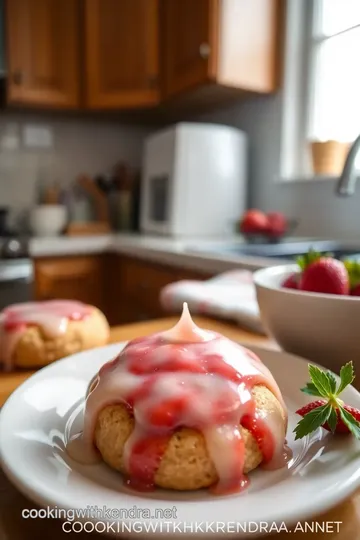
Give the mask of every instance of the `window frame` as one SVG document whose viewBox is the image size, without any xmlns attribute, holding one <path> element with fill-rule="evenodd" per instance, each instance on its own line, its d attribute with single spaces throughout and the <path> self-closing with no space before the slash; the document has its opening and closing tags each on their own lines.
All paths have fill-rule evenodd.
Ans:
<svg viewBox="0 0 360 540">
<path fill-rule="evenodd" d="M 330 176 L 315 176 L 312 170 L 311 161 L 311 154 L 308 136 L 314 115 L 315 99 L 315 84 L 317 55 L 316 48 L 326 41 L 359 27 L 359 24 L 329 35 L 323 35 L 318 30 L 320 26 L 319 21 L 322 0 L 287 0 L 287 5 L 285 27 L 284 62 L 284 76 L 282 98 L 281 142 L 280 169 L 280 182 L 288 182 L 314 180 L 325 180 L 338 177 Z"/>
<path fill-rule="evenodd" d="M 284 75 L 282 97 L 281 155 L 280 166 L 280 181 L 286 181 L 313 179 L 311 168 L 310 155 L 306 136 L 309 123 L 310 105 L 309 93 L 307 89 L 311 83 L 314 68 L 313 63 L 311 41 L 312 36 L 315 5 L 315 0 L 287 0 L 285 28 L 284 59 Z"/>
</svg>

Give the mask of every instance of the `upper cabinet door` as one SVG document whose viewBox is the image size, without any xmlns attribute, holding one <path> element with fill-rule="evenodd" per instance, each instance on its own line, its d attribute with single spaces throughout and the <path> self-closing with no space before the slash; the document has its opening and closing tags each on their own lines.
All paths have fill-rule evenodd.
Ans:
<svg viewBox="0 0 360 540">
<path fill-rule="evenodd" d="M 163 46 L 164 54 L 163 58 L 164 64 L 164 90 L 165 96 L 170 96 L 179 92 L 201 85 L 214 79 L 216 75 L 217 64 L 219 0 L 163 0 L 162 6 L 163 12 Z"/>
<path fill-rule="evenodd" d="M 80 17 L 78 0 L 8 0 L 6 4 L 7 10 L 7 17 L 8 93 L 8 103 L 65 108 L 72 108 L 77 106 L 79 102 L 79 35 Z"/>
<path fill-rule="evenodd" d="M 86 62 L 87 70 L 86 79 L 87 103 L 90 108 L 120 108 L 150 106 L 156 104 L 159 99 L 159 61 L 158 32 L 159 4 L 158 0 L 86 0 Z"/>
</svg>

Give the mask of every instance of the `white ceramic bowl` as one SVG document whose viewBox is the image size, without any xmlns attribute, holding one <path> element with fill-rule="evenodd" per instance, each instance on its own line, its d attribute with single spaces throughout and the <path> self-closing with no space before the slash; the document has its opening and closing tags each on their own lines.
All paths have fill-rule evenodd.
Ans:
<svg viewBox="0 0 360 540">
<path fill-rule="evenodd" d="M 30 213 L 30 225 L 32 233 L 37 236 L 48 237 L 53 237 L 59 235 L 66 226 L 68 217 L 67 208 L 62 205 L 40 205 L 33 208 Z"/>
<path fill-rule="evenodd" d="M 316 362 L 338 373 L 340 367 L 348 361 L 352 360 L 360 376 L 360 297 L 333 295 L 298 291 L 280 287 L 284 279 L 294 272 L 298 271 L 297 265 L 287 265 L 262 269 L 255 272 L 254 277 L 259 307 L 263 324 L 269 333 L 285 351 L 301 356 Z"/>
</svg>

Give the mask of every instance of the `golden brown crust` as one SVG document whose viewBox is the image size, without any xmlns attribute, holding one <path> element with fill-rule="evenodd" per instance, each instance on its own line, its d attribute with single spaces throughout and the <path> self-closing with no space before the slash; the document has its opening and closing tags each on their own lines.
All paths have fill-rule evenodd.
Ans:
<svg viewBox="0 0 360 540">
<path fill-rule="evenodd" d="M 155 482 L 157 486 L 167 489 L 182 490 L 195 490 L 209 486 L 215 483 L 218 479 L 215 468 L 208 454 L 204 437 L 200 431 L 187 428 L 180 428 L 172 435 L 155 477 Z M 125 443 L 134 428 L 134 419 L 122 404 L 105 407 L 99 414 L 95 430 L 95 443 L 101 454 L 104 461 L 111 467 L 126 474 L 123 461 L 123 451 Z M 240 427 L 241 433 L 245 443 L 246 452 L 245 457 L 245 474 L 259 466 L 263 459 L 262 454 L 255 439 L 247 429 Z M 257 408 L 269 411 L 275 408 L 281 412 L 285 424 L 285 417 L 281 405 L 272 393 L 265 386 L 257 386 L 252 389 Z"/>
<path fill-rule="evenodd" d="M 58 337 L 50 339 L 39 325 L 28 327 L 20 338 L 15 347 L 13 354 L 12 363 L 14 367 L 25 368 L 37 368 L 45 366 L 54 361 L 75 353 L 85 350 L 104 345 L 108 342 L 109 336 L 109 326 L 105 317 L 101 311 L 92 306 L 92 312 L 90 316 L 81 321 L 69 321 L 66 332 Z"/>
</svg>

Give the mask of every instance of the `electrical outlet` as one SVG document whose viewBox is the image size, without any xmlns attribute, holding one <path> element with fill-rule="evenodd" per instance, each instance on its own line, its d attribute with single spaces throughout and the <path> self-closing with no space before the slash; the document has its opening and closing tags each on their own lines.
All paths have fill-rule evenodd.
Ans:
<svg viewBox="0 0 360 540">
<path fill-rule="evenodd" d="M 24 126 L 23 133 L 23 146 L 30 148 L 52 148 L 53 144 L 53 133 L 52 129 L 48 126 L 44 125 L 33 125 L 29 124 Z"/>
</svg>

